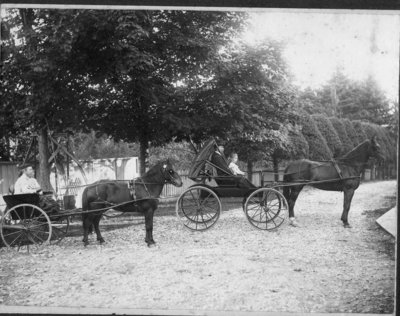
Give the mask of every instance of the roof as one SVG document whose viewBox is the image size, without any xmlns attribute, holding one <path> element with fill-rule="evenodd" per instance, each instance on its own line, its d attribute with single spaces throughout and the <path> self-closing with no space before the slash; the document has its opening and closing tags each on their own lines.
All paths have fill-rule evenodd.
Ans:
<svg viewBox="0 0 400 316">
<path fill-rule="evenodd" d="M 193 161 L 192 164 L 191 168 L 190 168 L 188 177 L 193 180 L 194 180 L 202 176 L 201 173 L 203 171 L 206 164 L 210 159 L 211 156 L 215 150 L 215 146 L 217 146 L 217 144 L 214 138 L 211 138 L 211 139 L 207 141 Z"/>
</svg>

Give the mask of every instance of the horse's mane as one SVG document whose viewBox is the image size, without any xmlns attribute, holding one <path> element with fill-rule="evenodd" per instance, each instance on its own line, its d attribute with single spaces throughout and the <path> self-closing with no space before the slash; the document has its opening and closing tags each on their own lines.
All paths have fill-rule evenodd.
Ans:
<svg viewBox="0 0 400 316">
<path fill-rule="evenodd" d="M 366 145 L 370 146 L 370 140 L 365 140 L 365 141 L 361 143 L 354 148 L 342 157 L 339 159 L 348 159 L 355 158 L 360 155 L 359 154 L 360 150 L 364 148 Z"/>
<path fill-rule="evenodd" d="M 159 161 L 149 169 L 143 176 L 144 177 L 152 177 L 158 174 L 159 174 L 160 166 L 161 165 L 167 163 L 164 161 Z"/>
</svg>

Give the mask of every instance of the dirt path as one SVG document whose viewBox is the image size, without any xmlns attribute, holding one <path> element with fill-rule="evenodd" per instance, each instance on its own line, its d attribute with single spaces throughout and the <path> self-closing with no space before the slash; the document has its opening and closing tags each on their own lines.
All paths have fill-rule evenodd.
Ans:
<svg viewBox="0 0 400 316">
<path fill-rule="evenodd" d="M 159 216 L 155 218 L 155 237 L 157 247 L 147 248 L 144 242 L 144 225 L 122 226 L 118 229 L 105 230 L 103 235 L 106 241 L 104 246 L 97 245 L 92 235 L 92 244 L 86 248 L 82 247 L 81 236 L 68 237 L 58 245 L 45 247 L 40 253 L 28 255 L 0 249 L 0 304 L 15 305 L 156 309 L 260 311 L 393 313 L 395 259 L 394 261 L 394 239 L 375 224 L 376 218 L 380 216 L 386 208 L 393 206 L 396 189 L 396 180 L 364 184 L 356 191 L 349 217 L 353 229 L 344 229 L 341 224 L 342 194 L 308 189 L 300 195 L 296 208 L 296 216 L 303 227 L 296 228 L 285 225 L 275 232 L 257 231 L 248 224 L 241 209 L 235 208 L 223 213 L 216 227 L 203 233 L 193 233 L 183 229 L 174 216 Z"/>
</svg>

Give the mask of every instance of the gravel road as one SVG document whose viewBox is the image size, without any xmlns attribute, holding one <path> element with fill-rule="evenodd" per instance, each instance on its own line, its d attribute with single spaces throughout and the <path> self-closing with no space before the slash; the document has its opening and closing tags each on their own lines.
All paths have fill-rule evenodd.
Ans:
<svg viewBox="0 0 400 316">
<path fill-rule="evenodd" d="M 85 307 L 184 310 L 242 311 L 317 312 L 393 313 L 395 269 L 394 238 L 381 229 L 374 221 L 395 203 L 396 181 L 363 183 L 355 194 L 349 216 L 353 229 L 344 229 L 340 220 L 343 201 L 342 193 L 334 193 L 307 188 L 301 193 L 296 206 L 296 215 L 302 227 L 281 226 L 276 232 L 259 231 L 250 226 L 238 204 L 225 203 L 224 211 L 215 227 L 202 233 L 188 231 L 181 227 L 169 208 L 160 208 L 155 219 L 154 238 L 157 243 L 156 247 L 148 248 L 144 242 L 144 225 L 127 224 L 121 217 L 116 224 L 111 220 L 101 222 L 106 243 L 100 246 L 95 241 L 95 236 L 91 235 L 91 245 L 84 249 L 79 225 L 58 245 L 47 246 L 37 253 L 25 254 L 0 248 L 0 311 L 8 306 Z"/>
</svg>

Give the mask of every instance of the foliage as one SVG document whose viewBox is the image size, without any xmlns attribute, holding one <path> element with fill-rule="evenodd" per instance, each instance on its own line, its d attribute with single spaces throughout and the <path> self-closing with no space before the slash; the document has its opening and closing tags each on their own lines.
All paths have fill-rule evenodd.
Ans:
<svg viewBox="0 0 400 316">
<path fill-rule="evenodd" d="M 322 114 L 328 116 L 332 116 L 333 114 L 332 107 L 326 104 L 326 100 L 322 100 L 321 94 L 321 90 L 316 90 L 309 88 L 304 89 L 296 91 L 295 96 L 295 100 L 296 106 L 307 113 L 311 115 L 317 113 Z"/>
<path fill-rule="evenodd" d="M 355 130 L 351 121 L 347 119 L 344 119 L 343 122 L 345 126 L 347 134 L 349 137 L 353 144 L 353 148 L 360 144 L 360 141 L 357 134 L 356 130 Z"/>
<path fill-rule="evenodd" d="M 93 130 L 91 133 L 79 133 L 73 136 L 71 147 L 73 152 L 77 159 L 84 160 L 94 159 L 111 158 L 117 158 L 137 156 L 139 151 L 138 146 L 134 144 L 129 144 L 125 142 L 121 141 L 118 142 L 106 135 L 97 135 Z"/>
<path fill-rule="evenodd" d="M 357 120 L 358 121 L 351 121 L 351 123 L 356 133 L 357 141 L 358 139 L 358 144 L 362 143 L 363 142 L 369 138 L 364 130 L 363 126 L 361 121 Z"/>
<path fill-rule="evenodd" d="M 342 144 L 340 139 L 337 133 L 330 120 L 326 117 L 322 115 L 318 114 L 314 115 L 312 115 L 312 117 L 322 135 L 325 139 L 327 143 L 328 146 L 333 154 L 334 157 L 339 157 L 342 153 Z"/>
<path fill-rule="evenodd" d="M 368 121 L 379 125 L 388 123 L 390 115 L 390 105 L 389 101 L 380 88 L 374 78 L 370 76 L 363 82 L 353 84 L 353 89 L 351 94 L 348 99 L 340 100 L 339 105 L 339 110 L 342 117 L 345 117 L 351 120 L 359 120 Z"/>
<path fill-rule="evenodd" d="M 190 135 L 194 141 L 198 142 L 212 136 L 218 136 L 226 145 L 236 149 L 241 160 L 251 162 L 266 159 L 271 156 L 280 141 L 280 125 L 285 123 L 288 117 L 287 108 L 289 100 L 285 91 L 286 81 L 286 66 L 282 58 L 282 44 L 277 42 L 269 41 L 253 47 L 238 43 L 229 48 L 229 52 L 222 52 L 216 63 L 214 77 L 206 82 L 189 96 L 186 110 L 191 114 L 191 118 L 183 128 L 182 135 Z"/>
<path fill-rule="evenodd" d="M 365 122 L 361 122 L 361 126 L 367 136 L 368 139 L 372 139 L 373 136 L 377 137 L 377 140 L 380 145 L 382 154 L 384 155 L 385 159 L 387 159 L 390 155 L 389 151 L 388 150 L 388 142 L 385 134 L 381 133 L 380 132 L 381 127 L 378 126 L 378 125 Z"/>
<path fill-rule="evenodd" d="M 303 135 L 301 131 L 301 127 L 299 125 L 291 123 L 281 127 L 281 138 L 280 147 L 276 148 L 274 153 L 274 157 L 279 161 L 286 160 L 291 160 L 308 158 L 310 154 L 309 150 L 309 146 L 307 141 Z"/>
<path fill-rule="evenodd" d="M 301 116 L 300 117 L 300 123 L 302 127 L 302 133 L 307 141 L 309 147 L 310 159 L 317 160 L 324 160 L 331 159 L 333 155 L 327 144 L 326 140 L 322 135 L 312 117 L 306 114 Z"/>
<path fill-rule="evenodd" d="M 378 139 L 383 140 L 383 142 L 385 142 L 387 150 L 387 154 L 386 158 L 388 162 L 395 163 L 397 163 L 398 159 L 398 149 L 397 138 L 393 136 L 390 130 L 384 127 L 380 127 L 378 130 Z"/>
<path fill-rule="evenodd" d="M 181 142 L 177 143 L 173 141 L 162 146 L 155 147 L 151 147 L 149 151 L 149 164 L 152 165 L 161 160 L 171 159 L 170 160 L 176 170 L 187 170 L 190 168 L 191 164 L 195 157 L 195 153 L 187 142 Z"/>
<path fill-rule="evenodd" d="M 341 151 L 339 155 L 342 156 L 352 150 L 354 147 L 352 140 L 349 137 L 346 130 L 346 126 L 343 120 L 338 119 L 340 118 L 334 117 L 330 117 L 329 119 L 337 134 L 340 139 L 342 146 Z"/>
</svg>

